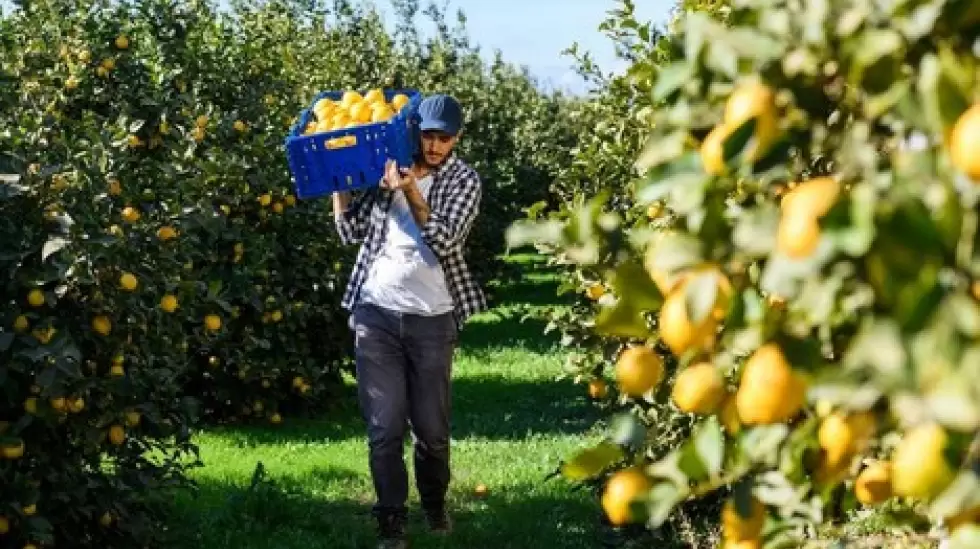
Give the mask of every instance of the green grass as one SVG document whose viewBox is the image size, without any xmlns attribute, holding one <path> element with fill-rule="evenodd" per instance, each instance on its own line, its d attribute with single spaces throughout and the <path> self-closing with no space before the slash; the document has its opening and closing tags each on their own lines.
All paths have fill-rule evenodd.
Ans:
<svg viewBox="0 0 980 549">
<path fill-rule="evenodd" d="M 559 479 L 545 480 L 560 459 L 597 436 L 594 425 L 597 415 L 579 386 L 555 379 L 565 356 L 554 340 L 543 336 L 540 322 L 520 322 L 521 308 L 555 304 L 556 277 L 538 271 L 500 291 L 507 299 L 492 310 L 473 319 L 463 332 L 454 372 L 451 506 L 457 526 L 450 539 L 428 538 L 418 512 L 418 499 L 413 487 L 410 498 L 412 547 L 509 548 L 596 548 L 603 531 L 595 498 Z M 204 466 L 192 473 L 200 492 L 179 497 L 172 531 L 181 547 L 272 549 L 353 548 L 373 547 L 374 533 L 369 509 L 374 495 L 368 471 L 365 432 L 356 407 L 351 383 L 345 408 L 333 417 L 315 420 L 291 420 L 279 427 L 229 427 L 212 429 L 198 436 Z M 473 489 L 482 482 L 490 489 L 486 497 L 478 498 Z M 533 257 L 523 256 L 516 259 L 533 268 Z M 406 460 L 412 475 L 411 452 L 406 445 Z"/>
</svg>

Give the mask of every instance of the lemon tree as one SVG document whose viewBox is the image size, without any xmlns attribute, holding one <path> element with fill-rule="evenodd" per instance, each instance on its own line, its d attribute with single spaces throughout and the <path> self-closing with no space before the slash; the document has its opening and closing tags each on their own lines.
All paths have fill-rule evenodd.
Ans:
<svg viewBox="0 0 980 549">
<path fill-rule="evenodd" d="M 628 499 L 646 513 L 631 520 L 659 527 L 685 502 L 723 494 L 727 501 L 718 515 L 725 543 L 733 547 L 798 547 L 837 512 L 896 499 L 947 533 L 954 547 L 972 547 L 980 536 L 976 520 L 980 388 L 977 384 L 975 322 L 978 317 L 977 203 L 974 131 L 979 98 L 974 47 L 980 32 L 980 8 L 959 0 L 885 3 L 867 2 L 738 0 L 718 9 L 681 12 L 661 42 L 644 48 L 626 79 L 653 104 L 644 144 L 630 159 L 634 170 L 607 190 L 579 197 L 561 213 L 513 228 L 513 243 L 535 242 L 578 267 L 580 284 L 604 284 L 592 323 L 596 345 L 611 349 L 591 372 L 613 365 L 625 341 L 657 349 L 676 372 L 666 377 L 672 388 L 635 398 L 629 387 L 617 389 L 616 401 L 642 410 L 644 400 L 688 414 L 694 422 L 690 435 L 674 447 L 656 444 L 658 420 L 638 413 L 615 422 L 609 439 L 624 449 L 591 469 L 604 494 L 624 493 L 613 480 L 640 467 L 651 486 Z M 617 28 L 638 29 L 626 8 L 613 19 Z M 705 376 L 694 392 L 689 378 Z"/>
<path fill-rule="evenodd" d="M 206 3 L 161 0 L 135 3 L 85 0 L 21 2 L 0 18 L 0 405 L 0 547 L 83 544 L 113 547 L 156 546 L 166 541 L 159 519 L 196 460 L 192 431 L 212 423 L 246 421 L 277 425 L 300 413 L 327 412 L 337 403 L 343 369 L 350 366 L 350 331 L 340 302 L 356 249 L 339 247 L 328 201 L 299 202 L 293 194 L 282 143 L 298 114 L 319 91 L 410 87 L 443 90 L 468 99 L 474 134 L 470 151 L 534 151 L 538 130 L 562 125 L 522 119 L 536 113 L 558 119 L 557 102 L 537 92 L 527 76 L 499 62 L 488 75 L 477 51 L 463 42 L 464 29 L 452 29 L 424 41 L 406 30 L 390 35 L 378 15 L 342 2 L 232 2 L 221 11 Z M 503 219 L 517 215 L 515 203 L 488 201 L 483 214 L 499 223 L 482 234 L 485 265 L 492 271 Z M 517 189 L 513 162 L 485 162 L 488 184 Z M 552 157 L 528 155 L 520 160 L 544 178 Z M 500 125 L 495 113 L 507 101 L 524 105 L 511 111 L 515 123 Z M 400 16 L 410 21 L 416 8 L 405 2 Z M 437 9 L 428 15 L 437 23 L 445 16 Z M 544 186 L 520 181 L 535 193 Z"/>
</svg>

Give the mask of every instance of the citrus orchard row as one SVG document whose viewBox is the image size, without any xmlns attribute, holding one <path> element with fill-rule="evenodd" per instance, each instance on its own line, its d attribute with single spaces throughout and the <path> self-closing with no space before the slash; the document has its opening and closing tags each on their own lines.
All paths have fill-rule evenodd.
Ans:
<svg viewBox="0 0 980 549">
<path fill-rule="evenodd" d="M 978 300 L 976 246 L 979 85 L 971 48 L 980 33 L 980 10 L 971 2 L 944 2 L 924 21 L 911 5 L 854 9 L 852 3 L 831 1 L 804 12 L 797 4 L 746 0 L 716 11 L 693 11 L 680 15 L 662 42 L 646 51 L 624 79 L 631 92 L 654 100 L 647 143 L 633 158 L 636 171 L 619 188 L 581 197 L 555 218 L 514 228 L 512 242 L 537 242 L 561 260 L 579 265 L 578 288 L 595 302 L 592 324 L 599 339 L 571 371 L 589 382 L 591 394 L 634 415 L 615 419 L 609 441 L 571 458 L 563 467 L 568 477 L 599 483 L 602 504 L 611 523 L 660 526 L 683 504 L 708 497 L 727 497 L 718 515 L 725 547 L 788 547 L 803 544 L 823 524 L 860 507 L 896 501 L 928 519 L 959 548 L 979 543 L 980 389 L 976 378 Z M 665 416 L 645 412 L 650 408 L 684 414 L 694 422 L 690 434 L 674 445 L 661 444 L 658 430 Z M 638 28 L 625 9 L 617 18 L 620 28 Z M 603 381 L 603 365 L 612 366 L 613 388 Z"/>
<path fill-rule="evenodd" d="M 369 105 L 373 89 L 443 89 L 468 100 L 470 120 L 489 129 L 472 137 L 529 149 L 540 120 L 525 122 L 523 117 L 550 104 L 522 74 L 500 63 L 489 77 L 479 56 L 444 34 L 428 40 L 388 35 L 378 17 L 337 1 L 327 29 L 321 7 L 302 2 L 235 3 L 226 14 L 204 3 L 162 0 L 137 3 L 49 0 L 21 4 L 0 16 L 0 239 L 0 474 L 0 548 L 78 545 L 117 547 L 159 546 L 167 541 L 160 521 L 196 461 L 193 430 L 214 422 L 282 423 L 294 414 L 331 410 L 341 389 L 341 372 L 350 362 L 347 314 L 339 305 L 355 250 L 339 248 L 328 202 L 298 202 L 292 190 L 282 142 L 299 114 L 321 90 L 362 90 L 357 104 Z M 522 93 L 524 106 L 509 113 L 530 134 L 511 141 L 487 117 Z M 492 184 L 514 184 L 506 163 L 498 163 Z M 492 266 L 493 253 L 481 258 Z"/>
</svg>

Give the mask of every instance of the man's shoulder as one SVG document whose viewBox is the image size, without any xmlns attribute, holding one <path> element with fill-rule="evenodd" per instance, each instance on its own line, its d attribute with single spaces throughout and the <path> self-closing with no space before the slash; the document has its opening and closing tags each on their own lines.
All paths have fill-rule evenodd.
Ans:
<svg viewBox="0 0 980 549">
<path fill-rule="evenodd" d="M 481 184 L 480 176 L 476 169 L 469 164 L 464 160 L 458 157 L 453 157 L 450 161 L 452 165 L 448 166 L 447 174 L 449 178 L 456 181 L 460 181 L 477 185 Z"/>
</svg>

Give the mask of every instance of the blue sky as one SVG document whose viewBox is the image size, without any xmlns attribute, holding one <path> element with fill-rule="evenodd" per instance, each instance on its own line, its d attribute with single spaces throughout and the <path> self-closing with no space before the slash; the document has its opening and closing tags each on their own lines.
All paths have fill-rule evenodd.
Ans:
<svg viewBox="0 0 980 549">
<path fill-rule="evenodd" d="M 572 60 L 560 53 L 577 41 L 581 49 L 591 52 L 599 65 L 605 70 L 619 70 L 610 40 L 597 29 L 609 10 L 617 7 L 618 3 L 612 0 L 439 0 L 448 4 L 453 15 L 459 8 L 465 13 L 470 36 L 489 55 L 498 48 L 507 60 L 520 65 L 525 65 L 546 85 L 572 91 L 581 91 L 581 82 L 571 69 Z M 652 21 L 658 25 L 664 24 L 676 0 L 636 0 L 636 14 L 641 21 Z M 390 0 L 361 0 L 378 6 L 384 12 L 390 12 Z"/>
</svg>

